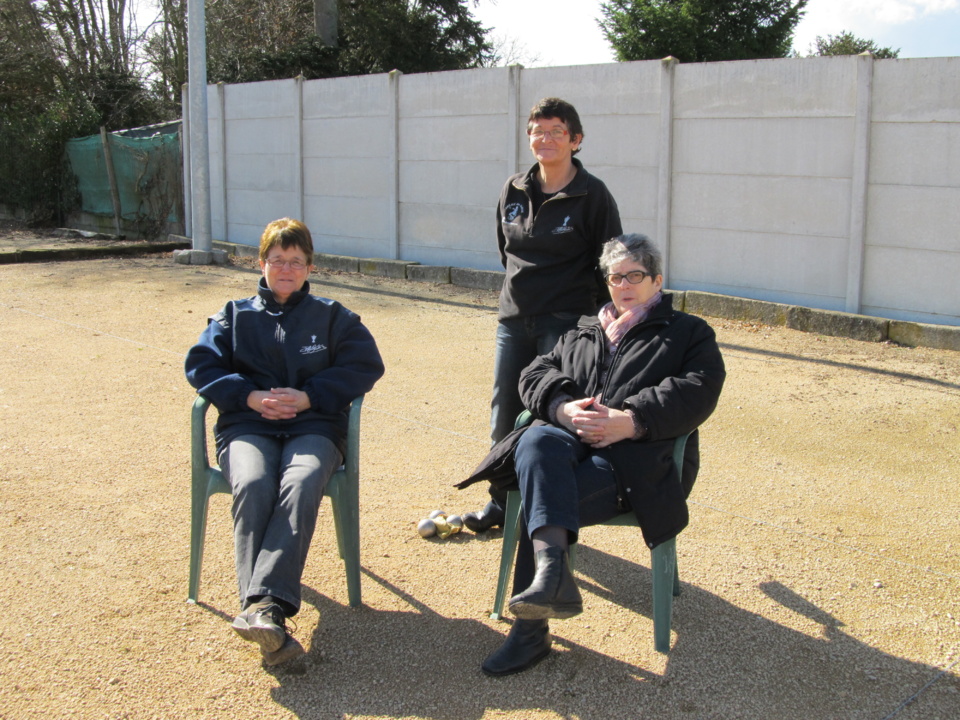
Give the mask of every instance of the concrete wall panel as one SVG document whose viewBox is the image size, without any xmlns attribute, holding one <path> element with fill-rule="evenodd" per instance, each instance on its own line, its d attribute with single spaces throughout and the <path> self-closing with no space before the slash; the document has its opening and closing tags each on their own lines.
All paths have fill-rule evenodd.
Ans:
<svg viewBox="0 0 960 720">
<path fill-rule="evenodd" d="M 489 119 L 484 120 L 485 116 L 507 113 L 507 95 L 505 91 L 507 74 L 507 68 L 493 68 L 485 70 L 466 70 L 455 73 L 426 73 L 402 76 L 399 109 L 401 117 L 409 119 L 418 118 L 472 116 L 477 124 L 490 123 Z"/>
<path fill-rule="evenodd" d="M 315 251 L 332 254 L 363 258 L 387 258 L 390 251 L 387 243 L 381 239 L 346 237 L 338 234 L 328 235 L 311 231 L 314 242 Z M 307 225 L 312 227 L 308 219 Z"/>
<path fill-rule="evenodd" d="M 676 69 L 674 112 L 676 118 L 793 117 L 822 117 L 853 116 L 856 104 L 856 57 L 830 57 L 820 58 L 745 61 L 679 65 Z"/>
<path fill-rule="evenodd" d="M 880 316 L 901 319 L 910 319 L 921 316 L 928 318 L 922 321 L 953 325 L 960 325 L 957 302 L 957 279 L 960 275 L 960 252 L 918 251 L 901 248 L 878 247 L 868 249 L 864 261 L 866 277 L 870 280 L 865 284 L 862 298 L 864 306 L 871 308 Z"/>
<path fill-rule="evenodd" d="M 486 263 L 477 269 L 501 269 L 496 246 L 496 230 L 493 210 L 476 207 L 466 210 L 454 206 L 413 204 L 401 204 L 400 213 L 401 259 L 412 259 L 406 249 L 414 247 L 446 248 L 453 252 L 462 251 L 483 257 Z"/>
<path fill-rule="evenodd" d="M 228 199 L 238 190 L 250 190 L 270 192 L 296 193 L 297 187 L 295 159 L 292 155 L 233 155 L 227 167 L 227 179 Z"/>
<path fill-rule="evenodd" d="M 370 75 L 305 81 L 303 85 L 303 116 L 308 119 L 325 118 L 356 118 L 386 115 L 389 101 L 389 79 L 387 74 Z"/>
<path fill-rule="evenodd" d="M 525 122 L 531 107 L 540 99 L 546 97 L 559 97 L 573 104 L 581 117 L 587 137 L 592 131 L 588 119 L 610 115 L 629 115 L 658 114 L 659 104 L 661 62 L 649 61 L 530 69 L 523 72 L 519 105 L 519 112 Z"/>
<path fill-rule="evenodd" d="M 312 197 L 305 205 L 305 216 L 311 218 L 312 225 L 308 224 L 312 231 L 327 235 L 340 235 L 347 238 L 360 238 L 384 240 L 388 237 L 388 205 L 381 199 L 372 198 Z"/>
<path fill-rule="evenodd" d="M 493 222 L 496 199 L 509 171 L 527 169 L 533 162 L 523 130 L 529 107 L 542 96 L 560 96 L 578 107 L 585 127 L 583 165 L 606 183 L 619 203 L 625 230 L 663 234 L 661 208 L 669 210 L 670 286 L 841 310 L 861 301 L 863 311 L 897 319 L 960 324 L 960 283 L 956 283 L 960 245 L 960 58 L 866 61 L 855 56 L 676 65 L 671 70 L 658 61 L 528 70 L 497 68 L 391 77 L 382 75 L 299 82 L 255 83 L 225 87 L 226 158 L 221 151 L 220 88 L 208 87 L 213 236 L 255 245 L 266 221 L 300 212 L 327 252 L 408 259 L 428 263 L 499 270 Z M 858 132 L 858 94 L 869 90 L 862 71 L 873 67 L 870 135 Z M 662 86 L 673 74 L 673 115 L 661 117 Z M 862 167 L 867 168 L 864 245 L 859 244 Z M 665 153 L 660 134 L 672 130 L 672 145 Z M 863 272 L 846 264 L 863 255 Z M 295 118 L 301 89 L 303 118 Z"/>
<path fill-rule="evenodd" d="M 500 125 L 483 118 L 472 116 L 454 117 L 400 118 L 400 162 L 412 160 L 427 160 L 459 162 L 471 162 L 479 160 L 486 160 L 503 162 L 503 144 Z"/>
<path fill-rule="evenodd" d="M 389 189 L 390 176 L 386 161 L 379 158 L 304 158 L 304 194 L 307 199 L 320 196 L 386 199 Z"/>
<path fill-rule="evenodd" d="M 354 117 L 352 118 L 335 118 L 305 119 L 303 125 L 303 134 L 304 156 L 310 158 L 381 158 L 385 160 L 390 156 L 391 144 L 391 131 L 387 117 Z"/>
<path fill-rule="evenodd" d="M 611 165 L 631 167 L 656 167 L 658 162 L 659 128 L 659 115 L 613 115 L 609 116 L 591 118 L 589 126 L 584 120 L 584 139 L 581 152 L 576 156 L 586 164 L 588 157 L 593 165 Z"/>
<path fill-rule="evenodd" d="M 292 117 L 296 115 L 297 105 L 297 89 L 295 80 L 278 80 L 272 81 L 229 85 L 225 87 L 225 116 L 228 120 L 273 118 L 280 117 Z"/>
<path fill-rule="evenodd" d="M 870 179 L 872 183 L 960 187 L 960 123 L 875 123 L 872 128 L 870 169 Z"/>
<path fill-rule="evenodd" d="M 230 224 L 251 225 L 259 228 L 256 235 L 258 239 L 266 224 L 271 221 L 283 217 L 296 217 L 298 213 L 298 199 L 294 193 L 273 191 L 238 189 L 229 192 L 227 202 Z"/>
<path fill-rule="evenodd" d="M 602 180 L 607 186 L 617 203 L 625 231 L 628 227 L 626 218 L 631 218 L 655 221 L 657 210 L 657 167 L 628 167 L 624 166 L 612 167 L 587 165 L 586 169 Z M 653 224 L 647 226 L 647 234 L 653 233 Z"/>
<path fill-rule="evenodd" d="M 677 289 L 703 289 L 713 281 L 727 288 L 738 288 L 737 294 L 744 297 L 796 303 L 801 296 L 808 302 L 815 299 L 819 308 L 842 309 L 846 280 L 847 249 L 844 241 L 836 238 L 755 233 L 682 228 L 674 230 L 670 272 L 670 286 Z"/>
<path fill-rule="evenodd" d="M 867 242 L 869 246 L 960 253 L 960 188 L 916 187 L 889 185 L 876 185 L 871 187 L 868 200 Z"/>
<path fill-rule="evenodd" d="M 803 236 L 845 237 L 849 229 L 850 182 L 846 180 L 717 175 L 700 175 L 685 174 L 674 177 L 673 227 L 693 227 L 707 229 L 721 229 Z"/>
<path fill-rule="evenodd" d="M 256 155 L 260 156 L 281 154 L 289 155 L 295 152 L 297 127 L 295 119 L 289 118 L 255 119 L 228 120 L 226 125 L 227 145 L 230 156 L 243 155 Z"/>
<path fill-rule="evenodd" d="M 486 207 L 492 216 L 500 191 L 505 180 L 502 162 L 479 161 L 465 162 L 426 162 L 419 161 L 400 163 L 400 203 L 448 204 L 469 207 Z"/>
<path fill-rule="evenodd" d="M 852 141 L 854 129 L 852 118 L 774 118 L 768 119 L 737 118 L 733 119 L 693 119 L 676 121 L 674 128 L 675 137 L 674 170 L 678 172 L 699 172 L 711 174 L 799 176 L 844 178 L 851 175 L 853 152 Z"/>
<path fill-rule="evenodd" d="M 872 117 L 875 122 L 960 122 L 960 57 L 943 57 L 884 61 L 875 63 L 874 82 L 874 97 Z"/>
</svg>

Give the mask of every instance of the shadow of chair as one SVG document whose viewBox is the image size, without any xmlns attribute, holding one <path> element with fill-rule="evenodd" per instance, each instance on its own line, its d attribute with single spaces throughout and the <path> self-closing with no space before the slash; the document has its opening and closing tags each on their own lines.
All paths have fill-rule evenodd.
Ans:
<svg viewBox="0 0 960 720">
<path fill-rule="evenodd" d="M 339 553 L 345 564 L 349 605 L 355 607 L 361 604 L 359 518 L 359 457 L 360 419 L 363 396 L 355 398 L 350 406 L 346 450 L 344 463 L 331 477 L 324 493 L 331 501 Z M 193 404 L 191 430 L 191 456 L 192 476 L 191 499 L 191 539 L 188 602 L 197 603 L 204 547 L 209 498 L 216 493 L 231 493 L 231 489 L 219 467 L 210 464 L 207 447 L 206 414 L 211 401 L 200 395 Z"/>
<path fill-rule="evenodd" d="M 669 653 L 673 597 L 680 595 L 680 588 L 676 556 L 676 537 L 658 545 L 651 550 L 651 569 L 655 649 L 664 654 Z M 516 557 L 522 500 L 518 489 L 507 493 L 500 566 L 496 593 L 491 619 L 501 619 L 511 570 Z M 632 511 L 616 516 L 600 525 L 639 527 L 636 516 Z M 673 460 L 678 468 L 682 468 L 685 447 L 689 433 L 674 439 Z M 517 428 L 529 423 L 532 417 L 527 410 L 518 417 L 516 424 Z M 575 543 L 570 549 L 570 567 L 575 567 L 577 547 Z"/>
</svg>

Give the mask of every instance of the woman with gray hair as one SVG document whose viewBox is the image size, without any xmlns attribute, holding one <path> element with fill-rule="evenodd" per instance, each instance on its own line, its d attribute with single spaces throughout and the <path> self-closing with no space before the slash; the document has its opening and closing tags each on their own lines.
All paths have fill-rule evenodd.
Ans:
<svg viewBox="0 0 960 720">
<path fill-rule="evenodd" d="M 613 299 L 594 317 L 582 317 L 577 328 L 566 333 L 550 353 L 539 357 L 521 373 L 520 395 L 535 421 L 505 438 L 462 486 L 491 477 L 490 469 L 511 453 L 523 503 L 523 523 L 509 611 L 517 617 L 503 645 L 483 661 L 483 672 L 497 676 L 519 672 L 544 659 L 552 647 L 547 620 L 569 618 L 582 612 L 582 599 L 569 567 L 568 547 L 577 540 L 580 527 L 598 524 L 630 510 L 636 514 L 646 543 L 651 548 L 676 536 L 688 522 L 686 501 L 699 467 L 698 428 L 715 409 L 725 377 L 723 360 L 712 329 L 704 320 L 673 309 L 671 295 L 662 293 L 661 254 L 646 235 L 628 234 L 605 243 L 599 263 Z M 682 475 L 671 461 L 673 438 L 692 432 L 686 446 Z"/>
</svg>

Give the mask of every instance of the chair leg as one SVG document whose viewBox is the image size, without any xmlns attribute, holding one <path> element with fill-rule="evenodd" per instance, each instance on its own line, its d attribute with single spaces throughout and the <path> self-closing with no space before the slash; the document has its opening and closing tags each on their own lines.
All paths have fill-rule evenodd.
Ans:
<svg viewBox="0 0 960 720">
<path fill-rule="evenodd" d="M 357 608 L 361 603 L 359 513 L 357 490 L 345 471 L 338 470 L 331 478 L 328 484 L 327 493 L 330 498 L 333 512 L 339 553 L 345 565 L 349 605 Z"/>
<path fill-rule="evenodd" d="M 496 593 L 491 619 L 497 620 L 501 618 L 511 571 L 516 555 L 518 544 L 518 531 L 521 506 L 521 499 L 519 491 L 510 491 L 507 495 L 501 552 L 501 560 Z"/>
<path fill-rule="evenodd" d="M 204 547 L 209 498 L 209 481 L 205 475 L 193 478 L 191 492 L 191 530 L 190 565 L 188 591 L 188 602 L 196 603 L 198 599 L 201 572 Z"/>
<path fill-rule="evenodd" d="M 672 615 L 672 603 L 674 595 L 679 594 L 679 584 L 676 557 L 676 540 L 672 539 L 659 545 L 651 551 L 652 583 L 655 648 L 658 652 L 666 654 L 670 648 L 670 635 Z"/>
</svg>

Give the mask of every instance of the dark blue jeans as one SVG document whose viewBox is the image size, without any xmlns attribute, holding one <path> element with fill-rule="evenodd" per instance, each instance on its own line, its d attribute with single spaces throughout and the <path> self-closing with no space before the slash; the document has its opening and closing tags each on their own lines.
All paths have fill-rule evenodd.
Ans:
<svg viewBox="0 0 960 720">
<path fill-rule="evenodd" d="M 563 334 L 575 327 L 580 316 L 575 313 L 563 312 L 519 318 L 501 319 L 498 324 L 496 339 L 493 392 L 491 402 L 491 444 L 495 444 L 513 430 L 517 416 L 525 409 L 520 398 L 518 386 L 522 370 L 538 356 L 549 353 Z M 503 507 L 505 503 L 505 494 L 490 487 L 490 493 L 496 503 Z"/>
<path fill-rule="evenodd" d="M 592 448 L 564 429 L 553 426 L 533 426 L 523 434 L 515 450 L 515 464 L 523 505 L 523 521 L 514 580 L 514 594 L 521 592 L 529 586 L 535 574 L 535 560 L 530 536 L 538 529 L 547 525 L 567 528 L 571 542 L 576 542 L 580 528 L 601 523 L 620 514 L 617 499 L 617 485 L 613 468 L 606 459 L 597 455 Z"/>
</svg>

